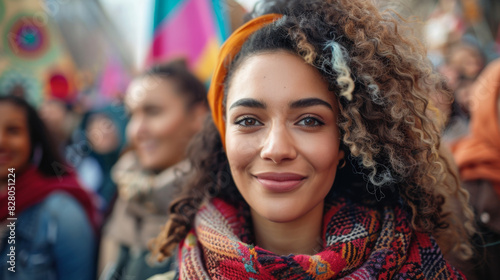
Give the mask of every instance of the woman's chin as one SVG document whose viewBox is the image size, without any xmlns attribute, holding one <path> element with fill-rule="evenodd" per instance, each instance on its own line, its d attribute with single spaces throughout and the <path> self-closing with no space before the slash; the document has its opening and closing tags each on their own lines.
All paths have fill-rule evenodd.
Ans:
<svg viewBox="0 0 500 280">
<path fill-rule="evenodd" d="M 253 208 L 252 206 L 252 215 L 258 215 L 260 219 L 263 219 L 273 223 L 288 223 L 293 222 L 299 219 L 304 215 L 306 211 L 301 211 L 301 207 L 297 207 L 297 204 L 292 202 L 275 202 L 273 203 L 268 203 L 265 205 L 260 204 Z"/>
</svg>

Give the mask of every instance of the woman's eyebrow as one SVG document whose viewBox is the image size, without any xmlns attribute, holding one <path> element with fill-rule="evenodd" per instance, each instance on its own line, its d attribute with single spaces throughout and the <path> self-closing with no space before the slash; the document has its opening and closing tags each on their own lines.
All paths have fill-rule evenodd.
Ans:
<svg viewBox="0 0 500 280">
<path fill-rule="evenodd" d="M 265 108 L 267 107 L 265 103 L 251 98 L 244 98 L 238 100 L 231 105 L 229 109 L 231 110 L 232 109 L 239 106 L 253 108 L 267 109 Z"/>
<path fill-rule="evenodd" d="M 294 109 L 298 108 L 302 108 L 319 105 L 328 107 L 329 109 L 333 111 L 333 107 L 327 102 L 321 99 L 317 98 L 304 98 L 306 99 L 301 99 L 293 102 L 290 104 L 290 108 Z"/>
</svg>

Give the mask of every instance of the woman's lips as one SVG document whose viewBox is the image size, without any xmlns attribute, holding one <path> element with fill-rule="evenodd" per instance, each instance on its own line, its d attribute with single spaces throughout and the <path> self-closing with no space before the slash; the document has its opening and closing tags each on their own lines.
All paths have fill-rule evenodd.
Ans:
<svg viewBox="0 0 500 280">
<path fill-rule="evenodd" d="M 140 152 L 147 153 L 154 153 L 156 150 L 156 146 L 157 148 L 156 142 L 152 141 L 144 141 L 139 143 L 138 142 L 137 148 Z"/>
<path fill-rule="evenodd" d="M 254 175 L 259 183 L 261 183 L 264 188 L 272 192 L 288 192 L 293 190 L 299 187 L 299 186 L 306 177 L 298 174 L 290 173 L 260 173 L 255 175 Z"/>
</svg>

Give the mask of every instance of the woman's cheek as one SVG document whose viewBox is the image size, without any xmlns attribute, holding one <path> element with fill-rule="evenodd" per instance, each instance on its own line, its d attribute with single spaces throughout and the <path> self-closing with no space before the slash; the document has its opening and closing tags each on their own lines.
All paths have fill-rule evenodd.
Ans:
<svg viewBox="0 0 500 280">
<path fill-rule="evenodd" d="M 170 138 L 170 137 L 177 138 L 183 138 L 184 131 L 185 131 L 189 121 L 183 111 L 175 110 L 171 110 L 164 112 L 156 117 L 155 122 L 156 127 L 157 125 L 157 130 L 161 132 L 164 136 Z M 189 141 L 189 139 L 181 139 L 184 141 Z"/>
<path fill-rule="evenodd" d="M 297 142 L 297 147 L 301 147 L 299 153 L 318 170 L 322 170 L 336 168 L 339 161 L 344 155 L 339 154 L 340 143 L 339 134 L 334 130 L 327 130 L 320 133 L 314 133 L 298 135 L 294 137 Z"/>
<path fill-rule="evenodd" d="M 137 118 L 133 116 L 130 120 L 126 128 L 126 135 L 127 139 L 129 139 L 133 142 L 135 142 L 138 135 L 139 126 L 139 122 Z"/>
<path fill-rule="evenodd" d="M 260 138 L 257 134 L 244 134 L 236 132 L 234 133 L 226 134 L 226 151 L 229 163 L 232 169 L 236 168 L 239 169 L 245 168 L 259 154 Z"/>
</svg>

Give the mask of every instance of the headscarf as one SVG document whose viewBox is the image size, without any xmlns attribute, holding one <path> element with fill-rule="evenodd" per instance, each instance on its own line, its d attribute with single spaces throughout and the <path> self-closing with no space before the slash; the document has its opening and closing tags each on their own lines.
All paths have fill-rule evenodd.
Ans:
<svg viewBox="0 0 500 280">
<path fill-rule="evenodd" d="M 500 59 L 491 63 L 481 74 L 477 79 L 472 88 L 471 105 L 471 116 L 470 135 L 458 141 L 452 148 L 453 153 L 458 166 L 461 178 L 465 181 L 484 179 L 490 181 L 493 185 L 498 195 L 500 196 L 500 125 L 498 115 L 498 100 L 500 92 Z"/>
<path fill-rule="evenodd" d="M 224 96 L 224 83 L 227 73 L 227 63 L 233 59 L 238 54 L 246 40 L 256 31 L 282 17 L 282 15 L 276 14 L 268 14 L 263 16 L 253 19 L 235 31 L 228 39 L 221 48 L 217 61 L 216 67 L 212 77 L 211 84 L 208 94 L 208 101 L 211 111 L 213 120 L 219 132 L 223 146 L 225 147 L 225 126 L 223 102 Z"/>
</svg>

